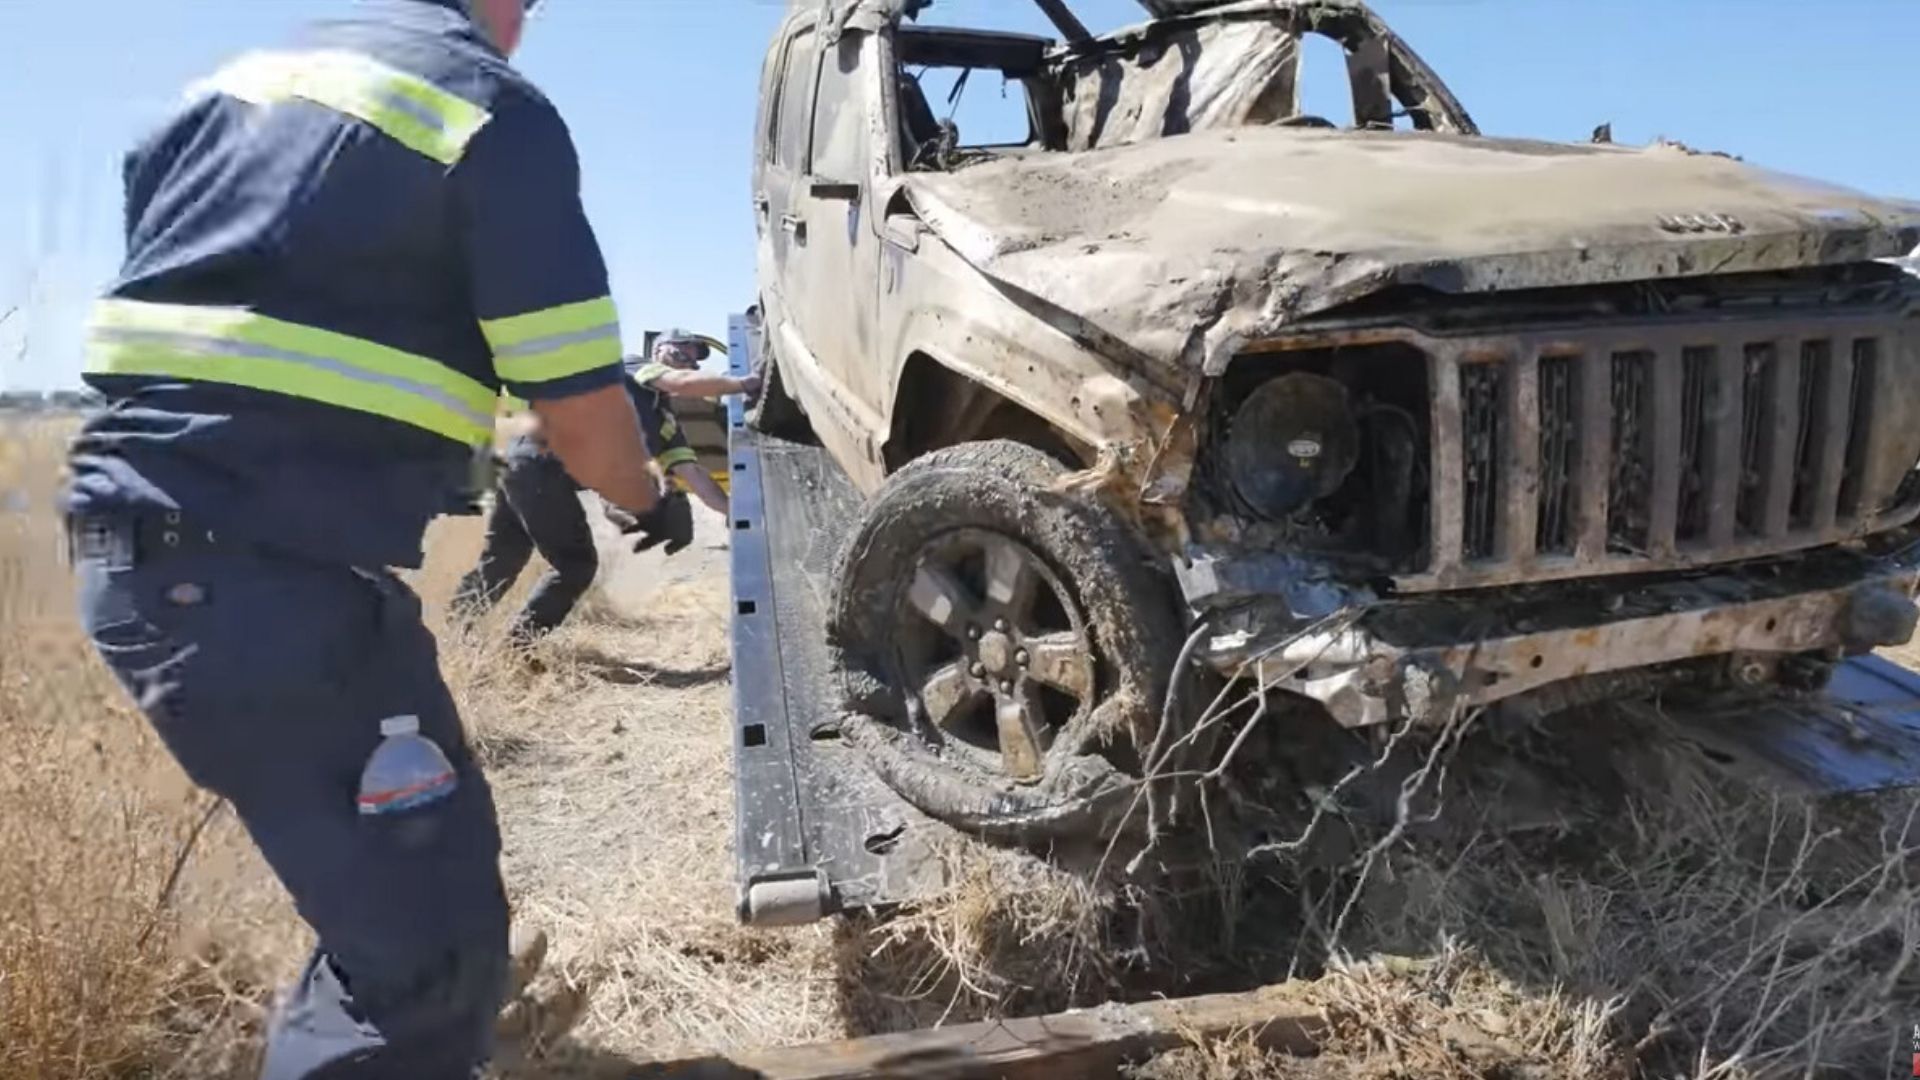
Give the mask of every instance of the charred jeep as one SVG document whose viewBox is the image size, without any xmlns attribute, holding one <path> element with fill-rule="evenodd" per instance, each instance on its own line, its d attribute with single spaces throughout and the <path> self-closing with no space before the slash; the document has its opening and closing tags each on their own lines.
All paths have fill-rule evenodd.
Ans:
<svg viewBox="0 0 1920 1080">
<path fill-rule="evenodd" d="M 1920 512 L 1920 281 L 1900 259 L 1920 245 L 1920 204 L 1877 199 L 1668 143 L 1642 148 L 1487 138 L 1427 64 L 1360 3 L 1345 0 L 1145 1 L 1149 22 L 1101 37 L 1089 33 L 1061 0 L 1039 0 L 1061 39 L 917 25 L 921 0 L 798 2 L 774 41 L 764 73 L 754 194 L 767 387 L 756 420 L 768 432 L 817 438 L 871 500 L 847 546 L 832 625 L 860 708 L 885 718 L 863 734 L 879 771 L 924 811 L 981 831 L 1065 832 L 1100 827 L 1145 769 L 1165 767 L 1209 681 L 1244 679 L 1352 727 L 1435 720 L 1484 705 L 1546 713 L 1583 700 L 1695 683 L 1816 688 L 1836 658 L 1907 640 L 1915 624 L 1908 526 Z M 1025 100 L 1025 139 L 976 146 L 928 100 L 928 76 L 959 72 L 949 103 L 973 76 Z M 1303 44 L 1317 36 L 1340 46 L 1351 124 L 1300 113 Z"/>
</svg>

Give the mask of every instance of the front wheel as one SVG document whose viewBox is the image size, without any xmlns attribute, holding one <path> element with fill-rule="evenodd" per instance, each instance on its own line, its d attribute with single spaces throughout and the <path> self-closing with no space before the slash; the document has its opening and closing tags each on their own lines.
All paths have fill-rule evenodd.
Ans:
<svg viewBox="0 0 1920 1080">
<path fill-rule="evenodd" d="M 878 719 L 856 730 L 881 776 L 921 811 L 971 831 L 1027 837 L 1101 833 L 1116 827 L 1135 799 L 1142 755 L 1156 732 L 1170 664 L 1179 645 L 1179 612 L 1168 584 L 1125 522 L 1107 507 L 1054 489 L 1067 468 L 1044 452 L 1019 443 L 993 440 L 942 450 L 907 465 L 881 489 L 847 550 L 834 601 L 834 639 L 850 669 L 882 684 Z"/>
<path fill-rule="evenodd" d="M 798 403 L 787 391 L 777 358 L 770 347 L 770 334 L 763 317 L 759 325 L 753 331 L 757 338 L 755 343 L 756 373 L 762 378 L 762 385 L 758 397 L 748 402 L 746 417 L 748 424 L 756 430 L 792 442 L 812 444 L 815 438 L 810 422 Z"/>
</svg>

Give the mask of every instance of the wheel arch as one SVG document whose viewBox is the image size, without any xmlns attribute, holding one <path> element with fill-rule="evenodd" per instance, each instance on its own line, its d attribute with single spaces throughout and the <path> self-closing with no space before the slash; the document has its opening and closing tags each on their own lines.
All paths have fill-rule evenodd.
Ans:
<svg viewBox="0 0 1920 1080">
<path fill-rule="evenodd" d="M 1094 460 L 1093 443 L 1016 398 L 1010 388 L 1003 390 L 921 348 L 909 353 L 897 378 L 890 416 L 890 429 L 882 452 L 889 473 L 928 453 L 969 442 L 1002 439 L 1029 445 L 1073 468 L 1085 467 Z"/>
</svg>

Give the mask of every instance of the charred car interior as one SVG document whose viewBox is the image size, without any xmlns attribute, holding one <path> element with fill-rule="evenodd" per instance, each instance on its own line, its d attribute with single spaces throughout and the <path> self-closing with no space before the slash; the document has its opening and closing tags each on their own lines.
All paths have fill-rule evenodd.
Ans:
<svg viewBox="0 0 1920 1080">
<path fill-rule="evenodd" d="M 1146 22 L 1097 36 L 1060 0 L 1037 0 L 1060 38 L 920 25 L 925 0 L 797 2 L 767 61 L 756 172 L 762 349 L 770 378 L 755 421 L 766 431 L 819 442 L 868 500 L 838 567 L 831 625 L 878 770 L 926 813 L 988 831 L 1027 833 L 1110 827 L 1140 777 L 1204 749 L 1185 710 L 1201 708 L 1194 668 L 1317 708 L 1346 728 L 1438 720 L 1491 705 L 1542 716 L 1581 702 L 1679 688 L 1813 695 L 1837 661 L 1912 636 L 1920 490 L 1920 280 L 1906 256 L 1920 247 L 1920 204 L 1876 198 L 1665 142 L 1646 147 L 1489 138 L 1416 52 L 1358 0 L 1144 1 Z M 1301 112 L 1302 41 L 1318 35 L 1344 54 L 1352 126 Z M 981 141 L 952 120 L 967 93 L 1000 95 L 1024 116 L 1025 134 Z"/>
</svg>

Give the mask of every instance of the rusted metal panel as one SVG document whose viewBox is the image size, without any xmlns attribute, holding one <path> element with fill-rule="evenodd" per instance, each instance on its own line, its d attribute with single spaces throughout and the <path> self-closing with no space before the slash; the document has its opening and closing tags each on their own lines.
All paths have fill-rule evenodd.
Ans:
<svg viewBox="0 0 1920 1080">
<path fill-rule="evenodd" d="M 1855 434 L 1859 497 L 1867 512 L 1796 520 L 1792 512 L 1800 431 L 1800 342 L 1831 340 L 1836 356 L 1864 341 L 1887 341 L 1894 317 L 1825 312 L 1792 319 L 1725 319 L 1712 322 L 1583 327 L 1517 335 L 1475 334 L 1441 338 L 1404 330 L 1400 337 L 1433 356 L 1432 561 L 1424 572 L 1397 577 L 1396 587 L 1412 592 L 1694 568 L 1833 544 L 1904 524 L 1920 513 L 1912 505 L 1884 510 L 1901 478 L 1884 464 L 1901 455 L 1881 449 L 1893 433 L 1880 399 L 1894 392 L 1886 374 L 1896 369 L 1919 379 L 1910 359 L 1896 364 L 1884 348 L 1873 354 L 1872 382 L 1856 404 L 1862 416 L 1881 425 Z M 1536 551 L 1539 488 L 1539 355 L 1583 356 L 1582 388 L 1596 391 L 1609 380 L 1613 357 L 1636 351 L 1651 351 L 1651 490 L 1645 551 L 1633 551 L 1604 532 L 1606 498 L 1580 497 L 1590 516 L 1570 557 Z M 1475 556 L 1463 501 L 1465 432 L 1459 373 L 1461 364 L 1519 356 L 1506 364 L 1499 552 Z M 1814 511 L 1834 504 L 1845 481 L 1845 461 L 1856 398 L 1851 382 L 1830 367 L 1811 434 L 1819 470 L 1810 487 Z M 1682 433 L 1689 420 L 1685 377 L 1690 355 L 1700 357 L 1704 399 L 1697 403 L 1703 489 L 1692 520 L 1682 519 Z M 1581 447 L 1611 446 L 1611 397 L 1583 393 Z M 1763 485 L 1746 529 L 1740 522 L 1748 436 L 1761 439 L 1751 481 Z M 1746 431 L 1749 349 L 1756 349 L 1755 388 L 1768 403 Z M 1605 466 L 1597 461 L 1580 467 L 1604 491 Z"/>
<path fill-rule="evenodd" d="M 1451 350 L 1437 353 L 1432 360 L 1430 381 L 1433 391 L 1431 418 L 1432 431 L 1431 468 L 1432 511 L 1430 572 L 1438 579 L 1444 580 L 1457 572 L 1464 559 L 1463 482 L 1464 468 L 1458 353 Z"/>
<path fill-rule="evenodd" d="M 1802 342 L 1798 338 L 1785 337 L 1774 344 L 1770 375 L 1767 427 L 1763 447 L 1764 467 L 1760 530 L 1766 536 L 1786 535 L 1791 526 L 1791 511 L 1796 482 L 1796 461 L 1801 423 Z"/>
<path fill-rule="evenodd" d="M 1813 438 L 1820 450 L 1813 487 L 1809 529 L 1817 533 L 1824 533 L 1834 528 L 1846 462 L 1845 454 L 1852 404 L 1853 357 L 1851 348 L 1844 340 L 1830 339 L 1824 344 L 1827 356 L 1823 396 Z"/>
<path fill-rule="evenodd" d="M 1506 561 L 1523 566 L 1531 563 L 1536 553 L 1537 508 L 1539 497 L 1540 436 L 1539 353 L 1530 343 L 1523 343 L 1509 358 L 1508 368 L 1503 480 L 1501 494 L 1503 521 L 1501 555 Z"/>
<path fill-rule="evenodd" d="M 1650 522 L 1647 550 L 1652 558 L 1670 558 L 1676 549 L 1680 492 L 1681 428 L 1680 413 L 1682 402 L 1683 354 L 1677 341 L 1666 341 L 1655 349 L 1652 404 L 1653 441 Z"/>
<path fill-rule="evenodd" d="M 879 1036 L 843 1042 L 749 1052 L 642 1067 L 634 1076 L 681 1080 L 1102 1080 L 1118 1075 L 1121 1067 L 1197 1041 L 1243 1036 L 1271 1050 L 1303 1055 L 1316 1052 L 1327 1025 L 1321 1010 L 1304 1003 L 1304 993 L 1291 983 L 1248 992 L 1105 1006 L 1042 1017 L 998 1020 Z"/>
<path fill-rule="evenodd" d="M 1578 560 L 1591 561 L 1605 557 L 1610 507 L 1610 472 L 1612 465 L 1612 357 L 1606 350 L 1590 350 L 1579 355 L 1578 408 L 1580 419 L 1577 476 L 1575 495 L 1577 508 L 1575 553 Z"/>
<path fill-rule="evenodd" d="M 1326 635 L 1298 637 L 1257 660 L 1264 676 L 1278 686 L 1320 700 L 1341 723 L 1358 728 L 1395 719 L 1396 702 L 1409 696 L 1392 684 L 1413 671 L 1451 673 L 1452 701 L 1468 706 L 1491 704 L 1569 679 L 1645 668 L 1691 659 L 1741 653 L 1784 655 L 1851 648 L 1843 620 L 1854 597 L 1862 588 L 1878 588 L 1909 595 L 1920 581 L 1914 570 L 1885 570 L 1863 582 L 1741 602 L 1728 602 L 1703 589 L 1685 609 L 1556 629 L 1407 647 L 1390 642 L 1356 625 Z M 1237 656 L 1209 656 L 1217 668 L 1229 673 L 1244 658 Z M 1384 679 L 1369 673 L 1394 672 Z"/>
<path fill-rule="evenodd" d="M 1736 512 L 1741 476 L 1743 424 L 1742 397 L 1746 374 L 1744 349 L 1734 344 L 1719 342 L 1714 346 L 1707 421 L 1708 452 L 1706 470 L 1710 479 L 1707 503 L 1707 543 L 1716 548 L 1724 548 L 1733 542 L 1736 529 Z"/>
<path fill-rule="evenodd" d="M 1859 488 L 1861 495 L 1853 510 L 1863 516 L 1871 514 L 1898 481 L 1896 470 L 1913 467 L 1912 461 L 1897 462 L 1881 449 L 1895 424 L 1915 425 L 1920 417 L 1892 415 L 1882 404 L 1901 399 L 1900 389 L 1894 385 L 1893 362 L 1888 346 L 1899 343 L 1898 335 L 1857 333 L 1853 342 L 1856 370 L 1864 363 L 1866 369 L 1857 376 L 1865 379 L 1863 407 L 1856 409 L 1853 422 L 1866 426 L 1852 436 L 1864 449 Z"/>
</svg>

